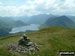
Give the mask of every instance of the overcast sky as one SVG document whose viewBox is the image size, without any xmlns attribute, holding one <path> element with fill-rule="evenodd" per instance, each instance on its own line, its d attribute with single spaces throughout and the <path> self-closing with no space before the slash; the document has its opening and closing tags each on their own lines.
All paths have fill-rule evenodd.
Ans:
<svg viewBox="0 0 75 56">
<path fill-rule="evenodd" d="M 75 15 L 75 0 L 0 0 L 0 16 L 25 16 L 23 15 L 29 16 L 41 14 L 49 14 L 62 15 Z"/>
</svg>

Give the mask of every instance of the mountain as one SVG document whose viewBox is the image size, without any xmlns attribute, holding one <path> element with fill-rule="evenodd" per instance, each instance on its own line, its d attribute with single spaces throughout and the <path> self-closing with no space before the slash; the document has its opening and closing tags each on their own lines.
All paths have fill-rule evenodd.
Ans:
<svg viewBox="0 0 75 56">
<path fill-rule="evenodd" d="M 66 16 L 68 17 L 73 21 L 75 22 L 75 16 Z"/>
<path fill-rule="evenodd" d="M 16 20 L 18 21 L 15 21 L 14 25 L 17 27 L 21 26 L 25 26 L 28 25 L 20 20 Z"/>
<path fill-rule="evenodd" d="M 0 17 L 0 37 L 8 35 L 10 30 L 14 27 L 23 26 L 27 25 L 26 24 L 20 21 L 15 21 L 12 19 L 8 17 Z"/>
<path fill-rule="evenodd" d="M 61 17 L 51 18 L 53 19 L 48 19 L 45 23 L 40 26 L 40 28 L 50 27 L 57 26 L 62 26 L 71 28 L 75 28 L 75 24 L 71 19 L 66 16 L 59 16 Z"/>
<path fill-rule="evenodd" d="M 14 19 L 13 20 L 19 21 L 18 20 L 23 22 L 27 24 L 28 24 L 28 22 L 30 19 L 30 17 L 26 16 L 19 16 L 15 17 L 10 17 Z"/>
<path fill-rule="evenodd" d="M 43 24 L 48 18 L 53 17 L 55 16 L 50 14 L 49 15 L 47 14 L 40 14 L 40 15 L 28 16 L 22 16 L 10 17 L 3 17 L 5 18 L 9 19 L 7 18 L 12 19 L 15 21 L 21 21 L 27 24 Z M 42 21 L 42 22 L 41 23 L 41 21 Z"/>
<path fill-rule="evenodd" d="M 43 24 L 48 18 L 53 17 L 55 16 L 53 15 L 40 14 L 41 15 L 31 16 L 29 22 L 31 24 Z"/>
<path fill-rule="evenodd" d="M 16 54 L 12 53 L 10 53 L 12 52 L 8 50 L 8 45 L 13 43 L 16 44 L 18 40 L 19 40 L 22 35 L 23 34 L 10 35 L 12 36 L 5 37 L 0 39 L 0 56 L 39 56 L 37 55 L 42 56 L 60 56 L 59 51 L 75 51 L 75 29 L 71 29 L 63 27 L 49 27 L 51 28 L 47 28 L 39 30 L 39 31 L 27 34 L 27 35 L 29 38 L 30 39 L 36 43 L 39 47 L 40 51 L 36 51 L 36 54 L 34 55 L 29 55 L 29 53 L 18 53 L 20 54 L 14 53 Z M 71 55 L 66 55 L 69 56 Z"/>
</svg>

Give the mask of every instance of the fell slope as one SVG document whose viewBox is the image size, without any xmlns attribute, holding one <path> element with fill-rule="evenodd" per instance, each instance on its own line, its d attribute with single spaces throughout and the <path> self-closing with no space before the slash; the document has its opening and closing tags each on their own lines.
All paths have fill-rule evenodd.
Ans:
<svg viewBox="0 0 75 56">
<path fill-rule="evenodd" d="M 63 27 L 52 27 L 50 28 L 42 29 L 36 32 L 31 33 L 27 34 L 29 38 L 30 36 L 30 39 L 37 43 L 39 45 L 40 51 L 38 52 L 37 53 L 35 56 L 37 56 L 37 54 L 39 54 L 41 56 L 61 56 L 57 53 L 59 53 L 59 51 L 75 51 L 75 29 L 71 29 Z M 10 43 L 17 43 L 17 42 L 22 35 L 20 34 L 18 35 L 9 36 L 1 39 L 0 40 L 0 49 L 1 53 L 0 51 L 0 56 L 26 56 L 24 55 L 29 56 L 28 54 L 23 54 L 17 55 L 19 54 L 14 55 L 10 53 L 7 49 L 7 45 Z"/>
</svg>

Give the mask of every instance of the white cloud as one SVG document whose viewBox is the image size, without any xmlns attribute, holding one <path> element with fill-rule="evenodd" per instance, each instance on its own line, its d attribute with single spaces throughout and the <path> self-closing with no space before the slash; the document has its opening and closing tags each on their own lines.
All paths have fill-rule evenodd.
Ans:
<svg viewBox="0 0 75 56">
<path fill-rule="evenodd" d="M 75 14 L 74 9 L 75 11 L 75 0 L 27 0 L 29 1 L 25 2 L 25 4 L 18 6 L 16 6 L 12 5 L 14 6 L 8 5 L 10 6 L 6 5 L 8 6 L 3 6 L 4 3 L 0 2 L 0 16 L 19 16 L 26 15 L 30 16 L 40 14 L 44 14 L 42 13 L 47 14 L 47 13 L 56 14 L 67 14 L 74 15 Z"/>
<path fill-rule="evenodd" d="M 73 15 L 75 14 L 74 9 L 75 11 L 75 0 L 56 0 L 58 1 L 53 0 L 50 4 L 46 3 L 49 5 L 46 5 L 47 8 L 49 12 L 53 13 L 54 14 L 68 14 L 66 15 L 70 14 L 68 15 L 72 14 L 70 15 L 74 14 Z M 50 1 L 51 0 L 49 0 L 49 1 Z"/>
<path fill-rule="evenodd" d="M 0 2 L 0 6 L 1 5 L 4 3 Z"/>
<path fill-rule="evenodd" d="M 33 0 L 28 0 L 27 3 L 33 5 L 31 4 L 36 5 L 41 4 L 45 1 L 43 0 L 35 0 L 31 1 Z"/>
<path fill-rule="evenodd" d="M 1 14 L 0 15 L 3 16 L 17 16 L 15 15 L 19 13 L 19 9 L 14 6 L 0 6 L 1 10 L 0 8 L 0 12 Z"/>
</svg>

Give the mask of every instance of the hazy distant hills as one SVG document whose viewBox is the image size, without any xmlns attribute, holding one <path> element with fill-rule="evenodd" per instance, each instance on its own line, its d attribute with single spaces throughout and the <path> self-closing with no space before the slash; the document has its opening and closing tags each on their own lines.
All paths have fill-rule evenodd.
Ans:
<svg viewBox="0 0 75 56">
<path fill-rule="evenodd" d="M 75 21 L 75 16 L 66 16 L 68 17 L 72 20 L 73 20 L 74 23 Z"/>
<path fill-rule="evenodd" d="M 44 14 L 39 14 L 41 15 L 29 16 L 31 17 L 26 16 L 12 17 L 0 17 L 0 36 L 4 36 L 9 34 L 7 33 L 14 27 L 23 26 L 31 24 L 39 24 L 41 29 L 42 28 L 43 28 L 57 26 L 62 26 L 71 28 L 75 28 L 75 16 L 59 16 L 48 14 L 50 15 Z"/>
<path fill-rule="evenodd" d="M 49 19 L 45 22 L 45 23 L 40 26 L 40 28 L 50 27 L 57 26 L 62 26 L 71 28 L 75 28 L 75 24 L 71 19 L 66 16 L 60 16 L 55 18 Z"/>
<path fill-rule="evenodd" d="M 15 17 L 10 17 L 14 19 L 13 20 L 19 21 L 18 20 L 28 24 L 28 22 L 30 19 L 30 17 L 26 16 L 19 16 Z"/>
<path fill-rule="evenodd" d="M 18 20 L 16 21 L 15 21 L 14 25 L 18 27 L 19 26 L 23 26 L 27 25 L 27 24 L 19 20 Z"/>
<path fill-rule="evenodd" d="M 32 16 L 29 21 L 30 24 L 41 24 L 45 23 L 46 20 L 49 20 L 47 19 L 54 16 L 52 15 L 41 14 L 41 15 Z"/>
<path fill-rule="evenodd" d="M 9 18 L 5 17 L 0 17 L 0 37 L 3 36 L 4 36 L 8 35 L 10 30 L 14 27 L 22 26 L 26 25 L 26 24 L 18 20 L 19 21 L 14 21 L 14 20 L 8 17 Z"/>
</svg>

